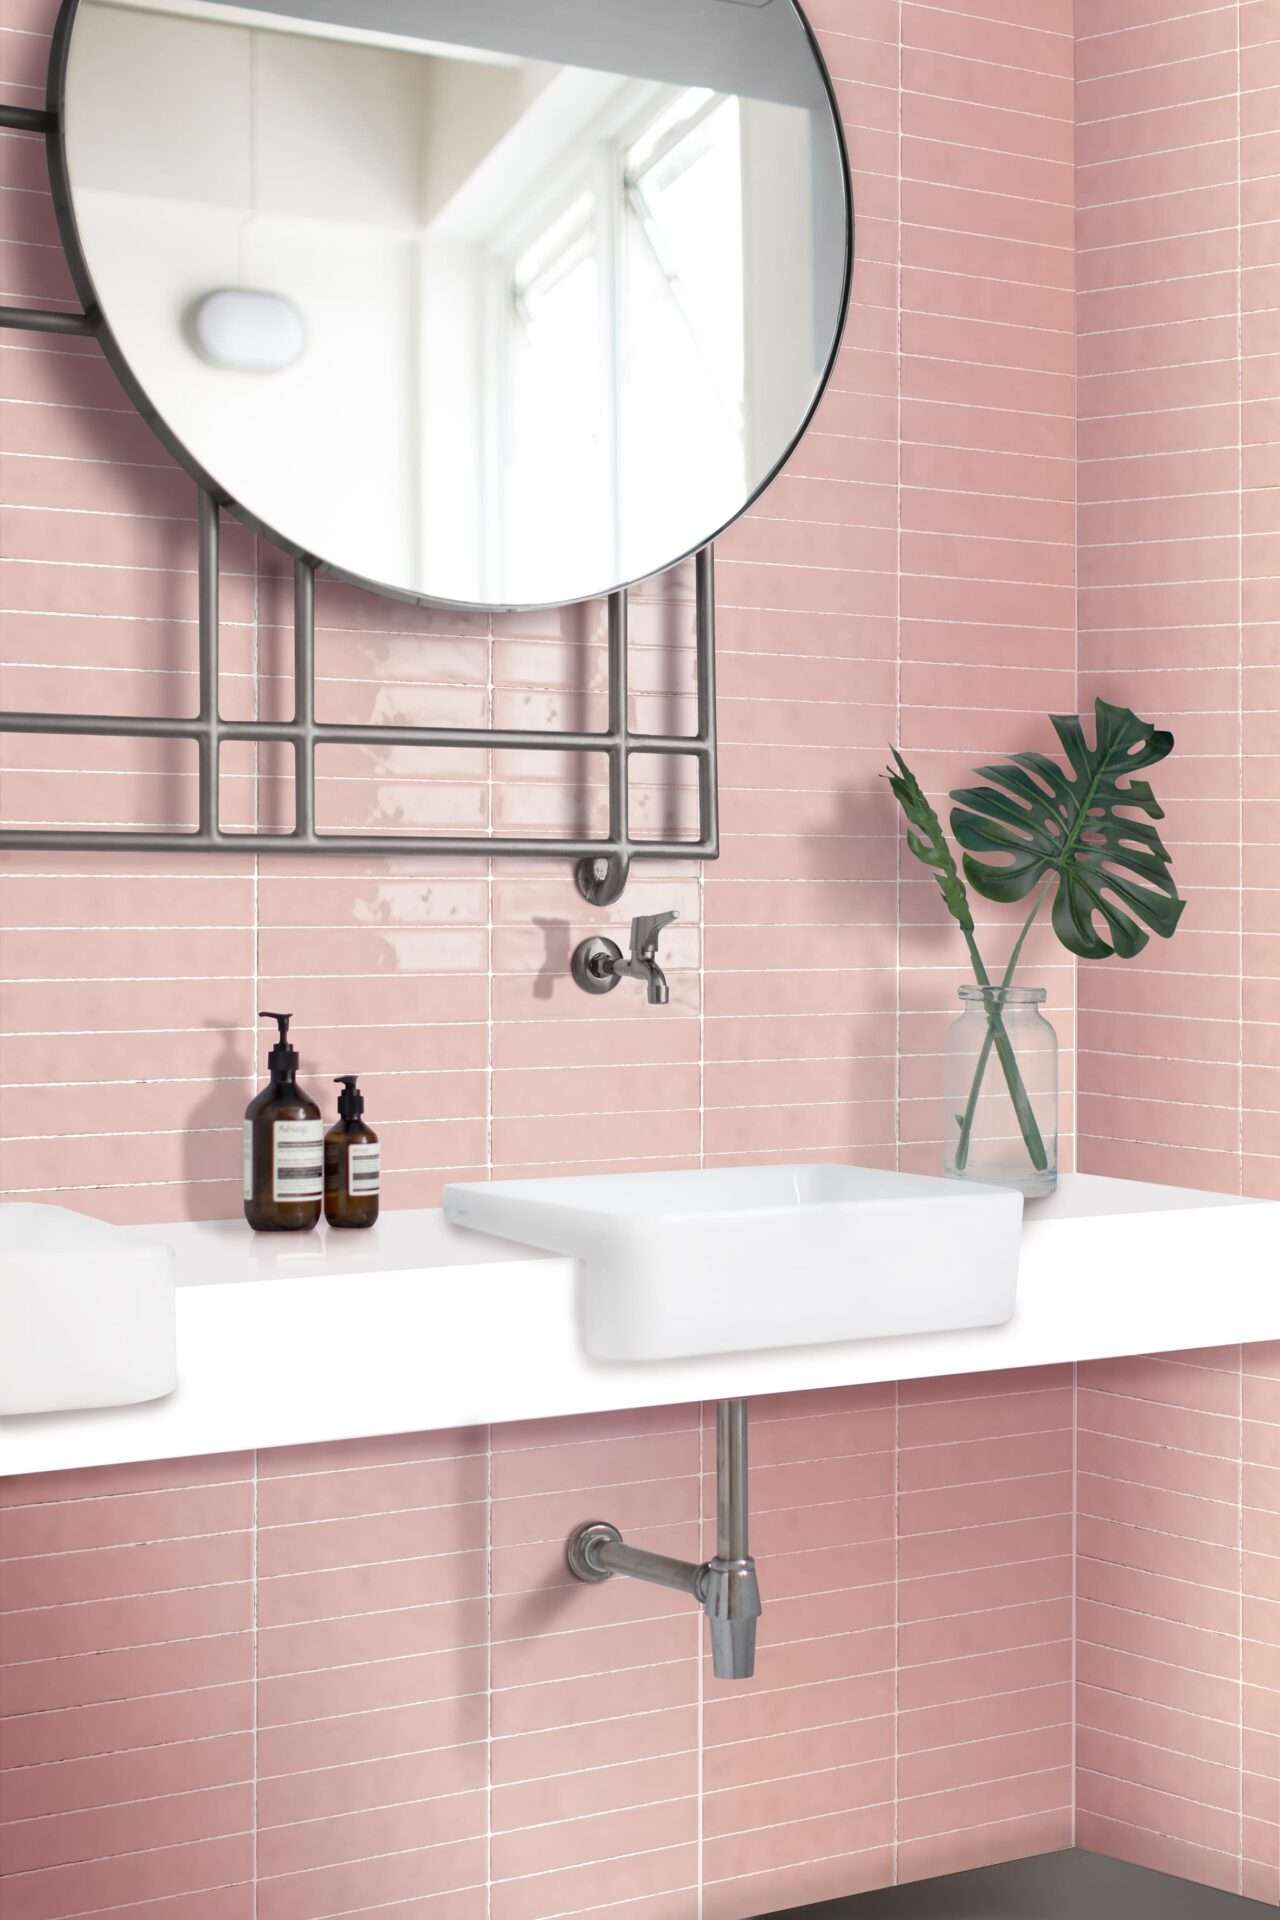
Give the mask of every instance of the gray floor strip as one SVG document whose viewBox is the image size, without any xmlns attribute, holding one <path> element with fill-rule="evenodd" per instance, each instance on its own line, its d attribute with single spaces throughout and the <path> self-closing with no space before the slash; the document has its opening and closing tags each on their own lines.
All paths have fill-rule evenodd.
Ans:
<svg viewBox="0 0 1280 1920">
<path fill-rule="evenodd" d="M 776 1920 L 894 1920 L 1246 1920 L 1247 1916 L 1275 1915 L 1276 1907 L 1077 1850 L 1015 1862 L 774 1914 Z"/>
</svg>

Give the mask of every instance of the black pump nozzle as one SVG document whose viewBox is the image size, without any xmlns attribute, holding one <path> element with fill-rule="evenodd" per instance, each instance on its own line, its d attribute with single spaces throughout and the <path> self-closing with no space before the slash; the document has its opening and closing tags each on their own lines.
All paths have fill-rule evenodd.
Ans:
<svg viewBox="0 0 1280 1920">
<path fill-rule="evenodd" d="M 359 1119 L 364 1111 L 364 1098 L 357 1088 L 357 1075 L 344 1075 L 335 1078 L 335 1083 L 344 1088 L 338 1099 L 338 1111 L 341 1119 L 349 1123 Z"/>
<path fill-rule="evenodd" d="M 269 1052 L 268 1065 L 274 1080 L 292 1080 L 299 1063 L 299 1055 L 289 1042 L 289 1030 L 292 1014 L 261 1011 L 258 1017 L 277 1021 L 279 1036 L 277 1043 Z"/>
</svg>

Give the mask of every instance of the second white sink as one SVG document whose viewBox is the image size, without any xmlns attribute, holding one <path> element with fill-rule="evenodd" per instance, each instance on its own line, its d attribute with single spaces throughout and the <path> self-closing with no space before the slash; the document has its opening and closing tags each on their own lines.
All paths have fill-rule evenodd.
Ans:
<svg viewBox="0 0 1280 1920">
<path fill-rule="evenodd" d="M 13 1203 L 0 1206 L 0 1416 L 126 1406 L 168 1395 L 177 1385 L 174 1258 L 170 1249 L 128 1231 L 55 1205 Z"/>
<path fill-rule="evenodd" d="M 1008 1321 L 1014 1312 L 1022 1214 L 1022 1196 L 1011 1189 L 841 1165 L 804 1164 L 457 1185 L 445 1189 L 444 1212 L 454 1224 L 580 1260 L 582 1335 L 588 1352 L 606 1360 L 663 1359 L 988 1326 Z"/>
</svg>

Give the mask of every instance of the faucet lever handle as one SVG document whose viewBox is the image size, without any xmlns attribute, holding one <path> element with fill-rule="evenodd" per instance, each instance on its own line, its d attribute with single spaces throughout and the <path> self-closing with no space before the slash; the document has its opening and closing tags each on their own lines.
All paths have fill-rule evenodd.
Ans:
<svg viewBox="0 0 1280 1920">
<path fill-rule="evenodd" d="M 679 919 L 678 911 L 670 911 L 662 914 L 635 917 L 632 922 L 631 945 L 633 957 L 651 961 L 655 959 L 660 935 L 665 928 Z"/>
</svg>

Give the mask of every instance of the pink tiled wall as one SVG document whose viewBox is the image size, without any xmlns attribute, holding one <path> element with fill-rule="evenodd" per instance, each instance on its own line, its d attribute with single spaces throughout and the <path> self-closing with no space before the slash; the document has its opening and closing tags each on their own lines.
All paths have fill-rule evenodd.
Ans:
<svg viewBox="0 0 1280 1920">
<path fill-rule="evenodd" d="M 1036 6 L 827 0 L 814 9 L 851 131 L 860 205 L 858 303 L 832 391 L 797 459 L 721 552 L 725 859 L 645 877 L 626 904 L 680 907 L 669 1015 L 582 1001 L 565 982 L 567 951 L 589 924 L 562 869 L 421 862 L 5 860 L 0 898 L 0 1183 L 119 1218 L 234 1212 L 236 1123 L 258 1074 L 255 1008 L 285 995 L 297 1008 L 314 1080 L 360 1068 L 389 1151 L 393 1204 L 430 1203 L 449 1174 L 835 1153 L 917 1167 L 937 1164 L 936 1047 L 958 967 L 929 882 L 904 865 L 876 770 L 897 737 L 935 792 L 1098 691 L 1173 718 L 1180 749 L 1159 782 L 1190 913 L 1174 947 L 1080 976 L 1080 1159 L 1086 1168 L 1275 1193 L 1272 654 L 1276 0 L 1075 2 Z M 758 1536 L 771 1593 L 757 1683 L 719 1690 L 704 1671 L 693 1616 L 646 1593 L 565 1587 L 558 1546 L 568 1522 L 605 1507 L 650 1543 L 692 1553 L 705 1526 L 706 1433 L 699 1410 L 0 1484 L 0 1866 L 5 1920 L 140 1910 L 160 1920 L 309 1920 L 372 1912 L 530 1920 L 623 1904 L 641 1916 L 731 1916 L 1066 1841 L 1071 1835 L 1071 1606 L 1077 1606 L 1079 1839 L 1271 1901 L 1280 1899 L 1274 1354 L 1262 1349 L 1093 1366 L 1069 1376 L 955 1383 L 756 1406 Z M 84 344 L 0 336 L 0 695 L 7 704 L 178 711 L 192 696 L 192 498 Z M 599 711 L 599 611 L 528 620 L 433 619 L 328 587 L 320 605 L 324 710 L 364 718 L 584 724 Z M 326 805 L 367 825 L 562 826 L 592 812 L 594 788 L 537 765 L 385 755 L 328 768 Z M 10 819 L 181 818 L 191 789 L 181 761 L 5 742 L 0 803 Z M 225 587 L 226 711 L 286 709 L 287 608 L 272 556 L 233 531 Z M 3 298 L 69 303 L 34 145 L 0 135 Z M 670 582 L 637 603 L 637 717 L 688 710 L 688 583 Z M 49 0 L 6 0 L 0 39 L 4 97 L 37 100 Z M 279 818 L 280 783 L 228 764 L 234 818 Z M 1070 1047 L 1075 980 L 1046 939 L 1033 957 Z"/>
<path fill-rule="evenodd" d="M 6 860 L 0 904 L 0 1182 L 118 1218 L 235 1212 L 237 1120 L 257 1076 L 254 1009 L 282 995 L 296 1003 L 313 1077 L 362 1068 L 391 1159 L 390 1202 L 428 1204 L 449 1172 L 834 1154 L 936 1165 L 936 1044 L 958 967 L 929 882 L 904 867 L 876 768 L 896 736 L 935 791 L 1098 691 L 1173 718 L 1179 749 L 1159 785 L 1190 914 L 1173 947 L 1080 976 L 1080 1165 L 1248 1192 L 1276 1192 L 1272 659 L 1275 0 L 1076 0 L 1044 6 L 827 0 L 815 10 L 849 125 L 861 203 L 858 303 L 833 390 L 790 470 L 722 548 L 723 862 L 644 877 L 627 906 L 680 906 L 671 1014 L 588 1004 L 566 985 L 563 960 L 588 924 L 563 870 L 421 861 Z M 378 1911 L 523 1920 L 622 1904 L 640 1916 L 743 1915 L 1071 1837 L 1071 1477 L 1079 1451 L 1079 1839 L 1274 1902 L 1280 1895 L 1275 1356 L 1235 1351 L 1082 1368 L 1076 1430 L 1067 1378 L 963 1382 L 756 1407 L 758 1506 L 772 1602 L 755 1686 L 719 1691 L 701 1666 L 694 1617 L 645 1593 L 566 1589 L 557 1556 L 564 1525 L 604 1506 L 652 1543 L 695 1552 L 707 1445 L 698 1410 L 2 1485 L 0 1496 L 0 1859 L 6 1920 L 137 1909 L 164 1920 L 298 1920 Z M 87 345 L 0 337 L 0 694 L 8 704 L 179 711 L 192 692 L 192 502 Z M 599 611 L 530 620 L 440 620 L 327 588 L 320 609 L 325 710 L 367 718 L 582 724 L 599 709 Z M 382 755 L 333 768 L 325 801 L 368 824 L 566 826 L 592 794 L 523 765 Z M 6 742 L 0 796 L 10 819 L 178 818 L 191 793 L 181 762 Z M 225 584 L 226 711 L 284 709 L 287 610 L 271 554 L 232 533 Z M 36 148 L 0 135 L 3 298 L 68 301 Z M 637 717 L 687 708 L 687 587 L 675 582 L 637 604 Z M 0 39 L 5 98 L 37 100 L 49 0 L 7 0 Z M 1069 1045 L 1075 981 L 1048 940 L 1033 956 Z M 227 766 L 236 819 L 273 818 L 279 785 Z"/>
<path fill-rule="evenodd" d="M 297 1006 L 314 1078 L 360 1067 L 389 1148 L 393 1203 L 430 1202 L 449 1173 L 835 1153 L 914 1166 L 937 1163 L 936 1046 L 958 968 L 929 883 L 903 864 L 876 769 L 897 737 L 935 791 L 1098 691 L 1172 718 L 1180 749 L 1159 780 L 1189 914 L 1174 946 L 1080 974 L 1080 1161 L 1086 1168 L 1276 1194 L 1274 642 L 1277 0 L 1075 0 L 1038 6 L 827 0 L 814 9 L 849 123 L 860 197 L 859 300 L 833 389 L 797 459 L 721 552 L 725 860 L 647 877 L 626 905 L 680 906 L 670 1014 L 585 1003 L 564 982 L 566 953 L 588 923 L 562 869 L 385 862 L 6 860 L 0 904 L 0 1180 L 118 1218 L 235 1211 L 235 1125 L 256 1077 L 255 1007 L 284 994 Z M 163 1920 L 296 1920 L 380 1912 L 527 1920 L 615 1906 L 676 1920 L 744 1914 L 1070 1839 L 1072 1602 L 1076 1609 L 1079 1840 L 1273 1902 L 1280 1900 L 1277 1356 L 1255 1349 L 1096 1365 L 1070 1376 L 946 1383 L 756 1406 L 758 1538 L 771 1593 L 757 1683 L 719 1690 L 703 1668 L 693 1616 L 644 1592 L 567 1588 L 558 1549 L 568 1522 L 605 1507 L 652 1544 L 691 1553 L 705 1534 L 707 1435 L 698 1409 L 0 1485 L 0 1910 L 21 1920 L 137 1910 Z M 174 711 L 192 695 L 191 496 L 86 347 L 0 337 L 0 691 L 6 703 Z M 495 622 L 429 618 L 327 588 L 321 632 L 325 710 L 364 718 L 585 723 L 599 708 L 599 614 Z M 593 789 L 522 763 L 429 763 L 391 754 L 330 769 L 326 802 L 367 824 L 564 825 L 592 808 Z M 8 818 L 179 817 L 191 790 L 182 764 L 7 743 L 0 778 Z M 271 555 L 233 532 L 225 593 L 228 712 L 284 708 L 287 611 Z M 0 135 L 3 298 L 67 302 L 37 149 Z M 638 603 L 637 714 L 687 710 L 688 586 L 673 582 Z M 49 0 L 6 0 L 0 43 L 5 98 L 38 99 Z M 228 766 L 237 819 L 274 817 L 279 784 Z M 1047 941 L 1034 957 L 1069 1045 L 1075 981 Z"/>
<path fill-rule="evenodd" d="M 1277 799 L 1276 529 L 1280 484 L 1276 185 L 1280 167 L 1280 9 L 1270 0 L 1195 5 L 1147 0 L 1078 0 L 1080 662 L 1082 699 L 1099 692 L 1171 718 L 1179 748 L 1158 782 L 1168 801 L 1168 837 L 1190 909 L 1175 942 L 1122 969 L 1080 969 L 1079 1163 L 1086 1168 L 1269 1197 L 1280 1195 Z M 1080 1375 L 1079 1835 L 1082 1842 L 1275 1903 L 1280 1897 L 1280 1628 L 1277 1358 L 1272 1348 L 1247 1349 L 1087 1368 Z"/>
<path fill-rule="evenodd" d="M 1258 1195 L 1280 1195 L 1277 796 L 1276 536 L 1280 473 L 1276 178 L 1280 168 L 1280 11 L 1271 0 L 1196 5 L 1146 0 L 1077 0 L 1078 46 L 1080 646 L 1081 699 L 1101 692 L 1167 718 L 1178 736 L 1177 756 L 1158 772 L 1176 871 L 1191 905 L 1176 939 L 1124 967 L 1080 969 L 1080 1164 Z"/>
<path fill-rule="evenodd" d="M 1095 1364 L 1079 1369 L 1077 1831 L 1079 1844 L 1271 1903 L 1280 1903 L 1280 1419 L 1280 1347 L 1273 1344 Z"/>
<path fill-rule="evenodd" d="M 562 1541 L 576 1521 L 606 1513 L 650 1548 L 694 1557 L 712 1549 L 714 1434 L 702 1410 L 687 1408 L 0 1482 L 0 1910 L 8 1920 L 137 1913 L 154 1920 L 314 1920 L 382 1914 L 416 1920 L 536 1920 L 619 1911 L 647 1920 L 727 1920 L 1070 1842 L 1072 1374 L 1064 1370 L 764 1400 L 754 1404 L 753 1523 L 769 1593 L 754 1683 L 716 1684 L 704 1658 L 701 1617 L 687 1601 L 628 1583 L 584 1589 L 565 1573 Z"/>
</svg>

